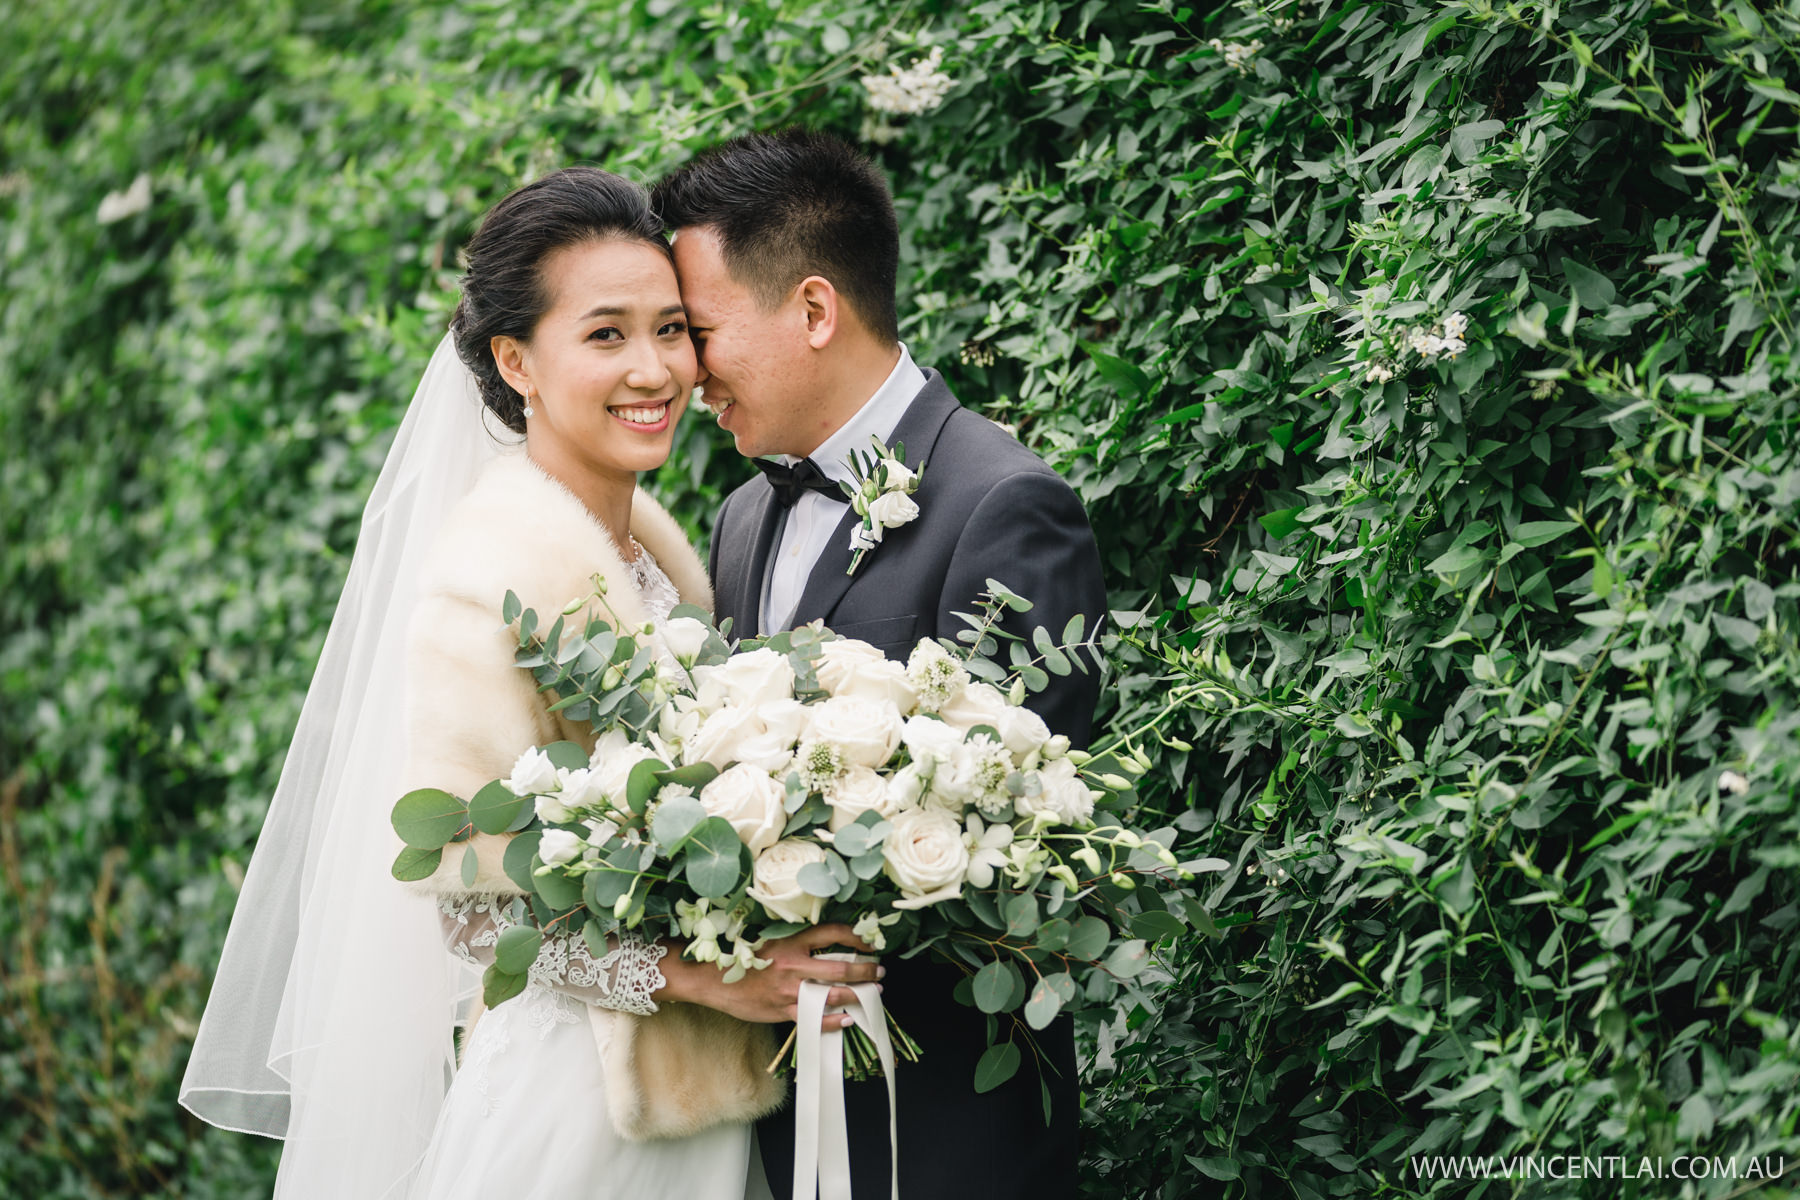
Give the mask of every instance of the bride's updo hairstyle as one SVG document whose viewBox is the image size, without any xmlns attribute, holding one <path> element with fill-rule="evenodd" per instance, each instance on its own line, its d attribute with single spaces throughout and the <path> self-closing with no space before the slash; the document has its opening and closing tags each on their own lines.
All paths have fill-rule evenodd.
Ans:
<svg viewBox="0 0 1800 1200">
<path fill-rule="evenodd" d="M 562 248 L 592 242 L 619 240 L 642 242 L 670 255 L 660 222 L 653 214 L 643 187 L 608 172 L 590 167 L 564 168 L 513 191 L 489 211 L 465 251 L 467 267 L 452 325 L 458 355 L 474 375 L 485 404 L 512 432 L 525 433 L 524 398 L 503 379 L 491 349 L 492 338 L 505 334 L 527 344 L 552 301 L 541 268 L 548 257 Z"/>
</svg>

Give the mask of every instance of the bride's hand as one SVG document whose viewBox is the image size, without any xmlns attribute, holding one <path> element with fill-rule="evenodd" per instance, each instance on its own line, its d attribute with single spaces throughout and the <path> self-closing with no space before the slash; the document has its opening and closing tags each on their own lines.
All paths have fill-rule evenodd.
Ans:
<svg viewBox="0 0 1800 1200">
<path fill-rule="evenodd" d="M 714 965 L 678 957 L 680 946 L 674 943 L 660 967 L 668 983 L 657 998 L 705 1005 L 749 1022 L 770 1023 L 795 1020 L 800 982 L 810 980 L 834 984 L 873 982 L 886 972 L 876 963 L 846 962 L 811 957 L 814 950 L 842 946 L 868 953 L 874 952 L 843 923 L 817 926 L 763 946 L 757 955 L 771 961 L 768 967 L 750 971 L 736 983 L 724 984 L 722 972 Z M 848 1003 L 856 997 L 849 987 L 833 987 L 827 999 L 827 1007 Z M 851 1023 L 848 1014 L 828 1014 L 822 1020 L 822 1029 L 841 1029 Z"/>
</svg>

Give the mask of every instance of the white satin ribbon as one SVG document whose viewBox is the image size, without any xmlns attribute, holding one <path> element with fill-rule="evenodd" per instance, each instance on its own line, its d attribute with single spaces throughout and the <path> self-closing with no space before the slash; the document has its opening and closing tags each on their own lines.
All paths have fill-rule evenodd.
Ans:
<svg viewBox="0 0 1800 1200">
<path fill-rule="evenodd" d="M 873 983 L 832 985 L 816 981 L 802 981 L 797 1002 L 795 1128 L 792 1200 L 814 1200 L 816 1184 L 816 1200 L 852 1200 L 848 1137 L 843 1094 L 843 1030 L 822 1031 L 822 1017 L 828 1013 L 848 1012 L 873 1041 L 887 1086 L 890 1129 L 891 1200 L 899 1200 L 897 1134 L 894 1075 L 896 1063 L 878 987 Z M 850 987 L 856 998 L 846 1005 L 828 1007 L 826 1001 L 832 986 Z M 875 961 L 867 956 L 844 953 L 816 955 L 834 961 Z"/>
</svg>

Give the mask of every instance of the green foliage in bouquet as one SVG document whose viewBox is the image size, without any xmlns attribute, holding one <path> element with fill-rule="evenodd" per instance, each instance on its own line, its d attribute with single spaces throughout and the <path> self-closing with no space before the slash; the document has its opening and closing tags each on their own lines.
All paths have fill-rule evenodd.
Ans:
<svg viewBox="0 0 1800 1200">
<path fill-rule="evenodd" d="M 399 880 L 424 879 L 475 833 L 510 835 L 503 867 L 523 898 L 483 977 L 485 1002 L 497 1006 L 523 990 L 545 934 L 578 930 L 598 958 L 614 936 L 683 940 L 691 957 L 716 963 L 729 983 L 766 964 L 757 949 L 815 924 L 843 922 L 873 947 L 907 957 L 932 951 L 965 971 L 957 997 L 994 1019 L 973 1083 L 982 1092 L 1018 1072 L 1035 1031 L 1063 1014 L 1104 1020 L 1119 1003 L 1152 1004 L 1135 983 L 1149 962 L 1149 942 L 1180 934 L 1202 911 L 1181 881 L 1226 862 L 1176 863 L 1174 828 L 1130 829 L 1136 758 L 1078 752 L 1016 708 L 1031 679 L 1088 670 L 1080 617 L 1060 645 L 1039 627 L 1036 653 L 998 624 L 1002 611 L 1029 612 L 1030 602 L 995 583 L 959 640 L 921 643 L 907 667 L 814 625 L 730 646 L 703 610 L 683 605 L 662 628 L 633 631 L 598 616 L 565 630 L 565 618 L 588 603 L 574 603 L 547 628 L 509 593 L 502 608 L 518 638 L 517 660 L 565 716 L 591 725 L 594 750 L 566 741 L 525 751 L 508 779 L 494 779 L 466 801 L 435 788 L 409 792 L 394 805 L 391 822 L 405 844 L 392 869 Z M 836 728 L 805 715 L 843 704 Z M 1007 643 L 1015 648 L 1010 674 L 991 658 Z M 463 881 L 475 879 L 475 850 L 463 847 Z M 866 1071 L 874 1057 L 862 1046 L 851 1066 Z"/>
</svg>

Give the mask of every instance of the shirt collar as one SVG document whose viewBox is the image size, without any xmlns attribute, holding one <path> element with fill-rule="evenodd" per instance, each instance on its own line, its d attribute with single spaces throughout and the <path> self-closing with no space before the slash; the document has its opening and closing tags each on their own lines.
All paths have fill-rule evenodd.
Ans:
<svg viewBox="0 0 1800 1200">
<path fill-rule="evenodd" d="M 898 361 L 885 381 L 857 412 L 815 450 L 810 457 L 823 474 L 835 482 L 852 481 L 851 456 L 853 452 L 868 450 L 872 439 L 885 443 L 914 399 L 926 384 L 926 377 L 913 361 L 902 342 Z M 799 457 L 782 455 L 781 460 L 789 466 L 800 461 Z"/>
</svg>

